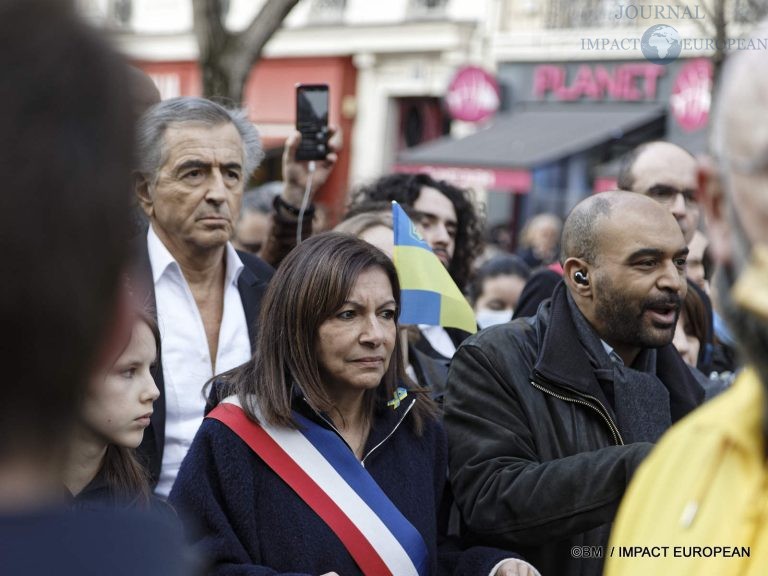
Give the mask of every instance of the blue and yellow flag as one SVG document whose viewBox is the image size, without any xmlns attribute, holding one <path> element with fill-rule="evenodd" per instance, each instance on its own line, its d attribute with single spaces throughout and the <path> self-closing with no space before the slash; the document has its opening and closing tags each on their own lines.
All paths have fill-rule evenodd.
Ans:
<svg viewBox="0 0 768 576">
<path fill-rule="evenodd" d="M 453 327 L 472 333 L 477 331 L 476 320 L 472 309 L 444 266 L 417 232 L 413 223 L 397 202 L 392 201 L 394 231 L 394 261 L 401 286 L 401 308 L 399 320 L 401 324 L 423 324 Z"/>
</svg>

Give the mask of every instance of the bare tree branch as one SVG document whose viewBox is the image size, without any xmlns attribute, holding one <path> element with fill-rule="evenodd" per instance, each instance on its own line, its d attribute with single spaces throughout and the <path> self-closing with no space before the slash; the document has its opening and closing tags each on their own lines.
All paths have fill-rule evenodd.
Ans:
<svg viewBox="0 0 768 576">
<path fill-rule="evenodd" d="M 704 19 L 695 19 L 694 23 L 704 35 L 709 36 L 713 35 L 715 32 L 714 27 L 708 27 L 707 23 L 712 21 L 713 19 L 711 10 L 707 7 L 706 0 L 702 0 L 702 4 L 698 4 L 703 10 L 705 17 Z M 681 8 L 685 8 L 688 4 L 688 2 L 681 0 L 675 0 L 676 5 Z M 723 0 L 713 0 L 716 2 L 725 1 Z"/>
<path fill-rule="evenodd" d="M 754 17 L 755 21 L 759 21 L 763 19 L 768 13 L 768 3 L 765 2 L 765 0 L 744 0 L 750 11 L 752 16 Z"/>
<path fill-rule="evenodd" d="M 241 103 L 246 82 L 253 65 L 259 59 L 265 45 L 281 25 L 284 19 L 299 0 L 267 0 L 246 29 L 239 33 L 232 33 L 224 26 L 221 0 L 192 0 L 193 10 L 193 26 L 199 49 L 199 59 L 203 80 L 203 92 L 206 97 L 226 98 L 236 105 Z"/>
<path fill-rule="evenodd" d="M 714 12 L 712 8 L 708 6 L 706 0 L 699 5 L 702 9 L 707 20 L 714 20 Z M 723 3 L 726 0 L 711 0 L 715 5 Z M 685 4 L 682 1 L 681 4 Z"/>
<path fill-rule="evenodd" d="M 299 0 L 267 0 L 258 14 L 252 21 L 246 29 L 241 32 L 240 37 L 241 46 L 251 53 L 255 53 L 257 58 L 264 46 L 271 37 L 281 26 L 283 21 Z"/>
<path fill-rule="evenodd" d="M 222 13 L 220 0 L 192 0 L 193 10 L 193 27 L 197 39 L 201 57 L 206 56 L 211 53 L 219 52 L 224 49 L 227 43 L 229 35 L 222 22 Z"/>
</svg>

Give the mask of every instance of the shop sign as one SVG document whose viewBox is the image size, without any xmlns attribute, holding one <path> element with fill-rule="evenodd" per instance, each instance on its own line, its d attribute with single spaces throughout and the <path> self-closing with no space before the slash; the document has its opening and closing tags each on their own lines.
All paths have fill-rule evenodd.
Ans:
<svg viewBox="0 0 768 576">
<path fill-rule="evenodd" d="M 529 170 L 523 169 L 490 168 L 459 166 L 434 165 L 395 165 L 394 170 L 401 173 L 425 173 L 436 180 L 444 180 L 460 187 L 502 191 L 521 194 L 528 193 L 532 184 L 532 177 Z"/>
<path fill-rule="evenodd" d="M 567 67 L 563 65 L 540 65 L 535 68 L 533 85 L 534 97 L 539 100 L 570 101 L 582 100 L 593 101 L 602 101 L 608 99 L 615 101 L 652 101 L 657 99 L 658 78 L 666 73 L 666 68 L 650 63 L 630 63 L 609 67 L 601 64 L 593 65 L 583 64 L 578 67 L 575 74 L 569 76 Z"/>
<path fill-rule="evenodd" d="M 479 122 L 491 118 L 500 107 L 500 93 L 498 84 L 493 76 L 481 68 L 474 66 L 460 68 L 449 85 L 445 98 L 449 113 L 453 119 L 469 122 Z"/>
<path fill-rule="evenodd" d="M 681 68 L 675 79 L 670 98 L 670 112 L 677 123 L 685 132 L 692 132 L 697 131 L 707 126 L 711 102 L 712 77 L 713 73 L 711 60 L 702 58 L 686 62 Z"/>
</svg>

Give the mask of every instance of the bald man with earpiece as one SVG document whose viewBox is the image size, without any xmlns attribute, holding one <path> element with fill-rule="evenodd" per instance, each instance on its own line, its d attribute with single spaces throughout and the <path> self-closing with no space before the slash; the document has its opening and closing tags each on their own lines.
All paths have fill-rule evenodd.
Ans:
<svg viewBox="0 0 768 576">
<path fill-rule="evenodd" d="M 454 357 L 448 380 L 444 417 L 450 444 L 450 472 L 467 539 L 475 543 L 518 549 L 544 576 L 599 575 L 602 571 L 601 546 L 606 546 L 611 523 L 622 495 L 633 474 L 661 434 L 702 402 L 704 393 L 671 343 L 686 288 L 685 272 L 688 247 L 675 219 L 664 206 L 642 195 L 625 192 L 607 192 L 589 197 L 574 208 L 564 225 L 561 247 L 563 279 L 536 315 L 485 330 L 467 340 Z"/>
</svg>

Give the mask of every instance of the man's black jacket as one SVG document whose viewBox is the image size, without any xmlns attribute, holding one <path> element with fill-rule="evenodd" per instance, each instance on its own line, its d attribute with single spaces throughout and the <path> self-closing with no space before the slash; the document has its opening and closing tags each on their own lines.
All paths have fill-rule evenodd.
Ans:
<svg viewBox="0 0 768 576">
<path fill-rule="evenodd" d="M 616 419 L 581 345 L 567 300 L 565 284 L 561 283 L 535 316 L 486 329 L 464 342 L 451 363 L 445 406 L 445 423 L 449 437 L 451 481 L 470 542 L 510 549 L 521 553 L 546 576 L 600 575 L 602 560 L 588 560 L 572 555 L 574 546 L 606 546 L 612 520 L 630 477 L 653 445 L 646 443 L 624 445 Z M 657 375 L 669 391 L 672 422 L 681 418 L 703 401 L 703 391 L 671 344 L 657 350 Z"/>
</svg>

